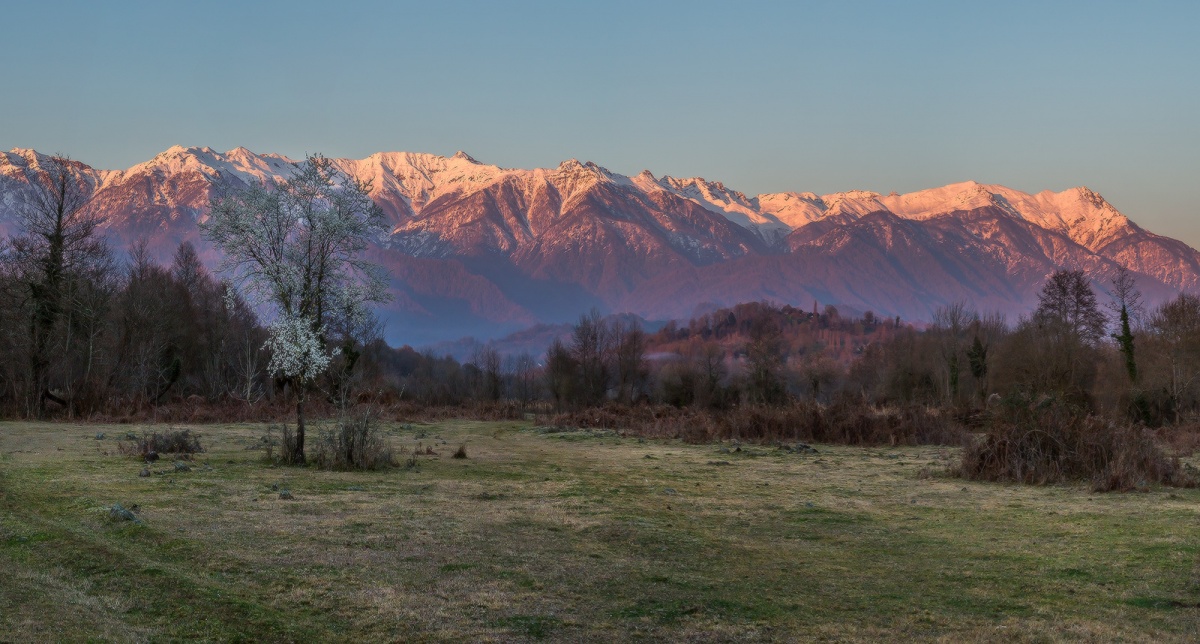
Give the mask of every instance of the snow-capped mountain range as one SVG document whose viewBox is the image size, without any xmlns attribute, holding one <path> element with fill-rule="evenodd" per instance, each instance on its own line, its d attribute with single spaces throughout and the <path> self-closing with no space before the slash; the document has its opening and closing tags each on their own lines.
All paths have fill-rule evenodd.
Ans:
<svg viewBox="0 0 1200 644">
<path fill-rule="evenodd" d="M 1087 187 L 1034 194 L 971 181 L 906 194 L 785 192 L 750 196 L 704 178 L 655 177 L 649 170 L 630 177 L 573 158 L 555 168 L 511 169 L 481 163 L 461 151 L 448 157 L 419 153 L 395 152 L 335 161 L 344 172 L 372 182 L 372 195 L 387 215 L 392 230 L 370 252 L 392 272 L 395 299 L 385 312 L 391 342 L 421 343 L 467 335 L 492 336 L 541 321 L 570 320 L 593 305 L 612 312 L 633 312 L 650 319 L 685 318 L 705 307 L 765 299 L 807 307 L 816 302 L 916 320 L 928 319 L 935 307 L 959 299 L 1014 315 L 1031 309 L 1043 279 L 1058 268 L 1081 268 L 1102 291 L 1119 265 L 1131 269 L 1151 302 L 1200 287 L 1200 253 L 1184 243 L 1145 231 Z M 98 170 L 77 162 L 76 170 L 92 191 L 91 206 L 107 214 L 106 232 L 117 247 L 143 236 L 164 260 L 182 240 L 194 241 L 213 265 L 217 258 L 197 234 L 214 190 L 290 176 L 298 162 L 280 155 L 177 146 L 126 170 Z M 15 231 L 14 210 L 43 156 L 29 149 L 0 153 L 0 234 Z"/>
</svg>

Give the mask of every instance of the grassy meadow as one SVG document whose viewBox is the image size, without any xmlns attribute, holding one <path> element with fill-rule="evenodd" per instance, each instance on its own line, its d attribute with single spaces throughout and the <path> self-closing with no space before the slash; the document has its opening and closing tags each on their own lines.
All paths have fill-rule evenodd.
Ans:
<svg viewBox="0 0 1200 644">
<path fill-rule="evenodd" d="M 141 478 L 142 462 L 119 452 L 117 441 L 148 426 L 0 423 L 0 641 L 155 641 L 185 639 L 232 641 L 725 641 L 729 640 L 1188 641 L 1200 634 L 1200 490 L 1160 489 L 1148 493 L 1092 494 L 1083 486 L 1035 487 L 968 482 L 944 476 L 958 452 L 942 448 L 859 448 L 816 445 L 818 453 L 790 453 L 769 446 L 697 445 L 623 438 L 606 431 L 546 431 L 530 423 L 455 421 L 386 427 L 394 447 L 424 452 L 413 466 L 378 472 L 333 472 L 273 466 L 264 461 L 262 424 L 195 426 L 206 449 L 182 472 L 166 457 Z M 137 508 L 138 523 L 109 518 L 112 503 Z M 450 458 L 462 443 L 469 458 Z"/>
</svg>

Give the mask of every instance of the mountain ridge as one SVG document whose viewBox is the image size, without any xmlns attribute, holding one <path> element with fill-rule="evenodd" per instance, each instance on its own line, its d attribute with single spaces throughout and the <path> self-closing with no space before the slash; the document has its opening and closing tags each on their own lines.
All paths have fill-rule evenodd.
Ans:
<svg viewBox="0 0 1200 644">
<path fill-rule="evenodd" d="M 1086 186 L 1030 194 L 1000 185 L 969 181 L 903 194 L 853 190 L 822 195 L 792 191 L 751 196 L 702 177 L 657 177 L 648 170 L 627 177 L 589 161 L 567 159 L 554 168 L 518 169 L 486 164 L 461 151 L 449 157 L 411 152 L 379 152 L 362 159 L 332 159 L 345 173 L 370 182 L 372 196 L 386 215 L 390 233 L 376 240 L 372 255 L 398 275 L 392 286 L 397 299 L 385 315 L 400 325 L 390 339 L 404 342 L 404 328 L 426 330 L 409 335 L 444 341 L 437 329 L 497 334 L 536 322 L 559 322 L 581 312 L 572 306 L 592 306 L 654 318 L 686 316 L 697 306 L 768 298 L 805 307 L 813 300 L 913 319 L 926 319 L 935 307 L 959 298 L 1016 315 L 1030 308 L 1041 279 L 1058 268 L 1082 268 L 1102 287 L 1120 265 L 1136 273 L 1151 300 L 1200 286 L 1200 253 L 1183 242 L 1147 232 Z M 126 170 L 99 170 L 75 161 L 73 167 L 92 192 L 91 206 L 107 213 L 106 233 L 122 244 L 143 236 L 163 259 L 182 241 L 194 241 L 210 266 L 217 256 L 197 235 L 213 191 L 288 177 L 298 161 L 276 154 L 257 154 L 241 146 L 222 154 L 207 147 L 174 146 Z M 43 155 L 26 148 L 0 154 L 0 232 L 16 230 L 13 213 Z"/>
</svg>

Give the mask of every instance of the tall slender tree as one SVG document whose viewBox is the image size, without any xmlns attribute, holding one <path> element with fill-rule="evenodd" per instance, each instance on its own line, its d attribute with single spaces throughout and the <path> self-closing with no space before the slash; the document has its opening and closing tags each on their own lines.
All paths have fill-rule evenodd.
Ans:
<svg viewBox="0 0 1200 644">
<path fill-rule="evenodd" d="M 1135 353 L 1134 337 L 1131 326 L 1131 317 L 1140 318 L 1142 313 L 1142 299 L 1132 274 L 1126 267 L 1120 266 L 1112 281 L 1113 289 L 1113 300 L 1109 305 L 1118 319 L 1118 330 L 1112 337 L 1116 341 L 1124 359 L 1126 371 L 1131 383 L 1137 384 L 1138 379 L 1138 371 Z"/>
</svg>

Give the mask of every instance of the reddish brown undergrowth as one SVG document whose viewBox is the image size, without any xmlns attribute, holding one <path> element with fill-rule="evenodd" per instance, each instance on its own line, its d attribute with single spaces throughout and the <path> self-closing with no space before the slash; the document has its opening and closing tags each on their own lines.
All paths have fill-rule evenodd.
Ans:
<svg viewBox="0 0 1200 644">
<path fill-rule="evenodd" d="M 1183 425 L 1161 427 L 1154 432 L 1159 441 L 1171 449 L 1174 454 L 1180 457 L 1190 457 L 1200 450 L 1200 425 L 1194 424 L 1185 424 Z"/>
<path fill-rule="evenodd" d="M 984 435 L 964 450 L 957 474 L 967 479 L 1038 484 L 1050 484 L 1077 481 L 1089 482 L 1095 491 L 1147 490 L 1151 484 L 1192 487 L 1198 483 L 1195 474 L 1182 464 L 1177 456 L 1167 455 L 1153 432 L 1144 428 L 1120 424 L 1083 413 L 1062 403 L 1047 403 L 1012 406 L 1000 412 Z"/>
<path fill-rule="evenodd" d="M 835 404 L 828 407 L 806 402 L 797 402 L 786 406 L 745 406 L 725 411 L 712 411 L 666 406 L 626 406 L 614 405 L 555 415 L 550 420 L 551 425 L 565 427 L 607 428 L 638 436 L 681 439 L 693 443 L 733 440 L 765 443 L 795 441 L 856 445 L 962 445 L 966 434 L 958 425 L 938 413 L 919 406 L 880 409 L 851 404 Z"/>
</svg>

